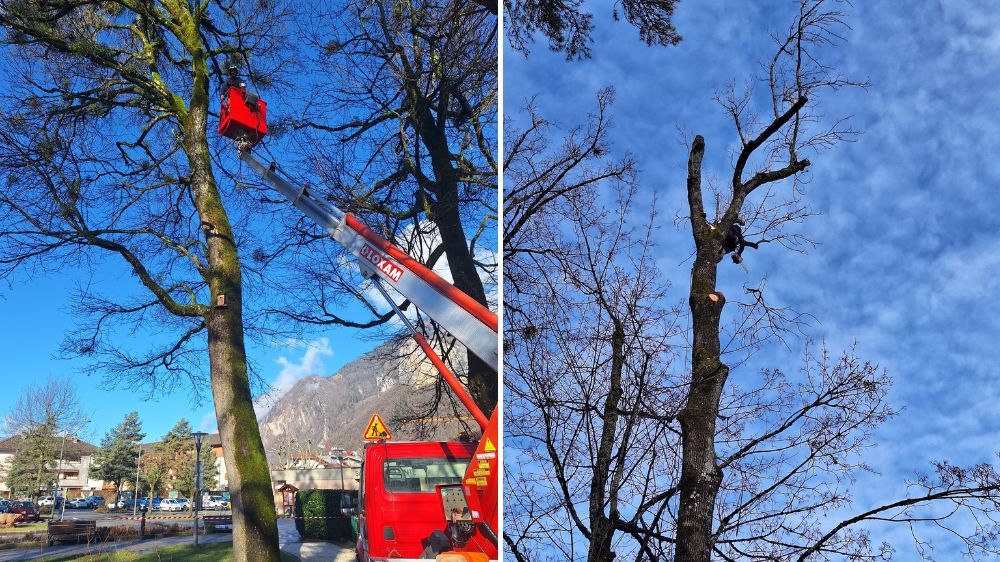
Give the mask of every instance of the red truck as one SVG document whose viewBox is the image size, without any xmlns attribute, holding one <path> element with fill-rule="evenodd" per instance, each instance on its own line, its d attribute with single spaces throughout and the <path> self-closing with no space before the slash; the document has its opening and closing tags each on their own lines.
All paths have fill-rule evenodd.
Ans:
<svg viewBox="0 0 1000 562">
<path fill-rule="evenodd" d="M 462 508 L 453 511 L 453 502 L 464 503 L 461 488 L 467 469 L 476 455 L 476 444 L 457 442 L 379 442 L 366 445 L 364 455 L 358 516 L 357 554 L 359 562 L 380 562 L 384 560 L 417 559 L 431 555 L 446 553 L 468 560 L 495 560 L 498 556 L 496 543 L 484 535 L 491 532 L 487 526 L 474 524 L 470 517 L 461 517 Z"/>
</svg>

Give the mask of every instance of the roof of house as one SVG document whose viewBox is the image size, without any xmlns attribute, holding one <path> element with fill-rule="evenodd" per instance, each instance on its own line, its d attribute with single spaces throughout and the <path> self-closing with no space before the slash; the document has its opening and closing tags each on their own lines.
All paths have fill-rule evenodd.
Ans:
<svg viewBox="0 0 1000 562">
<path fill-rule="evenodd" d="M 81 440 L 74 436 L 68 436 L 65 441 L 62 457 L 67 460 L 78 460 L 83 456 L 91 455 L 98 450 L 98 447 L 85 441 Z M 24 437 L 19 435 L 6 438 L 0 440 L 0 453 L 15 453 L 18 449 Z M 61 436 L 54 439 L 54 445 L 58 449 L 63 447 L 63 440 Z"/>
</svg>

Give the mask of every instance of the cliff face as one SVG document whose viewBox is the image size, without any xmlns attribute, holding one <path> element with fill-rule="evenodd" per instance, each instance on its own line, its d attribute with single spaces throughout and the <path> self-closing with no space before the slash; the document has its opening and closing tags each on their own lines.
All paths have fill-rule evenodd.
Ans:
<svg viewBox="0 0 1000 562">
<path fill-rule="evenodd" d="M 433 402 L 437 374 L 421 352 L 410 341 L 400 345 L 391 341 L 347 364 L 330 376 L 310 376 L 300 380 L 275 402 L 261 422 L 260 428 L 265 447 L 272 464 L 279 458 L 307 450 L 317 451 L 324 446 L 360 450 L 364 443 L 361 436 L 372 414 L 379 413 L 389 426 L 395 440 L 454 439 L 464 426 L 454 419 L 446 396 L 436 418 L 428 423 L 401 424 L 398 419 L 412 415 Z M 479 428 L 469 419 L 466 423 L 477 432 Z M 460 405 L 461 416 L 468 417 Z"/>
</svg>

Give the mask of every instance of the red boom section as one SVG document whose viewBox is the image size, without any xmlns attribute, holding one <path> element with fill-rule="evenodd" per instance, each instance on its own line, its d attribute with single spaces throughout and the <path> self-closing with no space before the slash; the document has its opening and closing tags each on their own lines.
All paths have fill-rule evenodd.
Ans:
<svg viewBox="0 0 1000 562">
<path fill-rule="evenodd" d="M 498 449 L 499 441 L 498 419 L 500 409 L 496 408 L 491 417 L 467 470 L 463 484 L 463 490 L 475 520 L 485 522 L 493 532 L 499 534 L 498 515 L 499 491 L 499 480 L 498 465 L 499 453 Z"/>
<path fill-rule="evenodd" d="M 384 252 L 390 256 L 433 287 L 440 293 L 475 317 L 494 331 L 498 333 L 498 317 L 483 305 L 446 281 L 428 268 L 396 246 L 384 239 L 348 212 L 345 218 L 346 225 Z"/>
<path fill-rule="evenodd" d="M 458 397 L 470 412 L 482 429 L 486 429 L 488 421 L 482 411 L 475 402 L 458 379 L 445 364 L 422 334 L 416 331 L 413 335 L 414 340 L 418 343 L 432 363 Z"/>
</svg>

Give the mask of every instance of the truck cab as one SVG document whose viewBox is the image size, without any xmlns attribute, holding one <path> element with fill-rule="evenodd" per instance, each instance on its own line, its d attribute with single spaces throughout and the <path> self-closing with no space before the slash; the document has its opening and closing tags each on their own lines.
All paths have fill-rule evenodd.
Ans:
<svg viewBox="0 0 1000 562">
<path fill-rule="evenodd" d="M 467 469 L 476 452 L 476 444 L 459 442 L 379 442 L 368 444 L 365 449 L 360 487 L 357 553 L 359 562 L 381 562 L 386 560 L 419 559 L 428 554 L 459 552 L 477 553 L 468 560 L 497 559 L 497 547 L 474 526 L 468 524 L 459 532 L 451 528 L 443 506 L 441 486 L 450 487 L 461 485 Z"/>
</svg>

